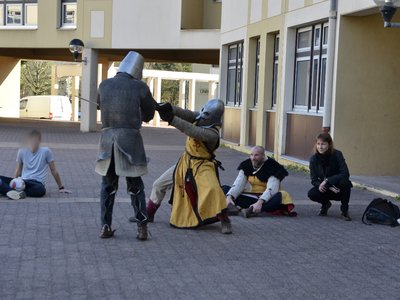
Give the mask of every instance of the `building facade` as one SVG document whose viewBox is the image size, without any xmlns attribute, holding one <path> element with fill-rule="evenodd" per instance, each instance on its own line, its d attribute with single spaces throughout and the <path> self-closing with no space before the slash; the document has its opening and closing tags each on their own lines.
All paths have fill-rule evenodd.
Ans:
<svg viewBox="0 0 400 300">
<path fill-rule="evenodd" d="M 400 61 L 397 57 L 400 41 L 400 30 L 383 28 L 383 21 L 373 0 L 338 0 L 337 14 L 330 14 L 330 0 L 98 0 L 0 0 L 0 116 L 7 116 L 8 109 L 15 109 L 19 99 L 19 59 L 39 59 L 65 61 L 74 60 L 67 46 L 72 39 L 79 38 L 86 44 L 83 52 L 81 94 L 85 99 L 95 99 L 99 78 L 104 79 L 112 62 L 119 61 L 130 50 L 139 51 L 149 61 L 183 62 L 219 65 L 220 71 L 219 94 L 226 104 L 222 136 L 227 141 L 243 147 L 257 144 L 262 145 L 279 160 L 306 164 L 314 143 L 315 136 L 325 127 L 330 129 L 336 144 L 345 153 L 353 175 L 400 175 L 400 164 L 398 158 L 400 117 L 399 85 Z M 82 103 L 81 130 L 86 131 L 94 130 L 96 123 L 96 106 L 89 103 Z"/>
<path fill-rule="evenodd" d="M 337 0 L 337 17 L 330 18 L 330 0 L 223 0 L 221 30 L 221 52 L 220 65 L 221 73 L 220 96 L 227 103 L 223 129 L 223 138 L 242 147 L 258 144 L 263 146 L 279 160 L 306 164 L 312 152 L 315 137 L 325 127 L 329 127 L 336 146 L 344 152 L 353 175 L 400 175 L 400 164 L 398 158 L 400 139 L 397 131 L 400 126 L 400 105 L 399 101 L 400 85 L 400 61 L 396 54 L 400 45 L 400 30 L 383 28 L 383 21 L 378 9 L 372 0 Z M 332 66 L 328 69 L 330 58 Z"/>
<path fill-rule="evenodd" d="M 96 99 L 98 75 L 103 79 L 107 77 L 108 69 L 114 61 L 120 61 L 130 49 L 138 51 L 149 61 L 183 62 L 218 65 L 219 60 L 221 11 L 221 2 L 211 0 L 54 0 L 0 0 L 0 116 L 13 116 L 9 112 L 14 111 L 19 102 L 19 60 L 26 59 L 65 61 L 72 61 L 73 57 L 69 50 L 69 41 L 77 38 L 83 41 L 85 46 L 82 56 L 82 71 L 81 94 L 84 99 Z M 86 102 L 82 103 L 81 128 L 84 132 L 96 129 L 96 106 Z"/>
</svg>

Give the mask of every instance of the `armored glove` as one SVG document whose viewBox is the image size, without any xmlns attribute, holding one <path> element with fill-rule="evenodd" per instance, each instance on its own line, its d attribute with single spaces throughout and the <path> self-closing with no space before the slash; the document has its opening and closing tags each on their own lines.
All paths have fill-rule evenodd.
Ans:
<svg viewBox="0 0 400 300">
<path fill-rule="evenodd" d="M 169 123 L 169 125 L 172 121 L 174 117 L 173 109 L 171 104 L 169 103 L 162 103 L 164 104 L 160 104 L 156 109 L 158 111 L 161 118 L 163 120 Z"/>
</svg>

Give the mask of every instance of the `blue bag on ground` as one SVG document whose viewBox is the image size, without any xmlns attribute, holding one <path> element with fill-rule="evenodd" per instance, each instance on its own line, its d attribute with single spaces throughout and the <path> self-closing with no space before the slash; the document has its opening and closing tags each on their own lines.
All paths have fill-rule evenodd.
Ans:
<svg viewBox="0 0 400 300">
<path fill-rule="evenodd" d="M 398 206 L 389 201 L 385 199 L 380 198 L 376 198 L 368 205 L 362 217 L 362 222 L 368 225 L 372 225 L 372 223 L 376 224 L 389 225 L 394 227 L 399 225 L 400 214 L 400 210 Z"/>
</svg>

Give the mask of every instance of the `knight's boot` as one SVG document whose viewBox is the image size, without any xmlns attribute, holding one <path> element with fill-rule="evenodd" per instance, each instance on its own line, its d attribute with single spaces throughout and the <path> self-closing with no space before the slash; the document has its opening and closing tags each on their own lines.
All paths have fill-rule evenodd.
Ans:
<svg viewBox="0 0 400 300">
<path fill-rule="evenodd" d="M 227 213 L 227 211 L 224 211 L 224 212 L 218 215 L 217 217 L 221 222 L 221 233 L 226 234 L 232 234 L 232 225 Z"/>
<path fill-rule="evenodd" d="M 160 204 L 158 204 L 158 205 L 153 202 L 151 201 L 153 200 L 149 200 L 147 204 L 146 211 L 147 209 L 147 220 L 148 222 L 152 222 L 154 221 L 154 217 L 156 212 L 160 206 Z M 134 223 L 138 221 L 137 220 L 135 216 L 129 218 L 129 222 L 130 222 Z"/>
<path fill-rule="evenodd" d="M 153 222 L 155 214 L 160 206 L 160 204 L 156 204 L 150 199 L 147 204 L 147 212 L 148 222 Z"/>
<path fill-rule="evenodd" d="M 147 224 L 142 224 L 138 223 L 137 228 L 137 239 L 143 241 L 147 240 L 148 237 L 148 233 Z"/>
</svg>

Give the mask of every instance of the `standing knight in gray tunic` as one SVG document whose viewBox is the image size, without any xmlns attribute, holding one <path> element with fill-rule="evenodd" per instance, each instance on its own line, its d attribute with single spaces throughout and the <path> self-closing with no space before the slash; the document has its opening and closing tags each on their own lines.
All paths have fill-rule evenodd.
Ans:
<svg viewBox="0 0 400 300">
<path fill-rule="evenodd" d="M 149 122 L 154 116 L 156 102 L 153 98 L 147 85 L 141 81 L 144 62 L 143 56 L 131 50 L 122 62 L 116 77 L 102 81 L 99 87 L 99 104 L 101 109 L 102 127 L 99 156 L 96 165 L 96 172 L 103 176 L 101 188 L 101 216 L 102 228 L 100 238 L 109 238 L 113 236 L 115 230 L 111 229 L 113 208 L 116 194 L 118 187 L 119 176 L 125 176 L 128 190 L 135 213 L 138 229 L 137 239 L 147 240 L 147 216 L 143 181 L 140 177 L 147 173 L 147 161 L 142 138 L 140 131 L 142 121 Z"/>
</svg>

